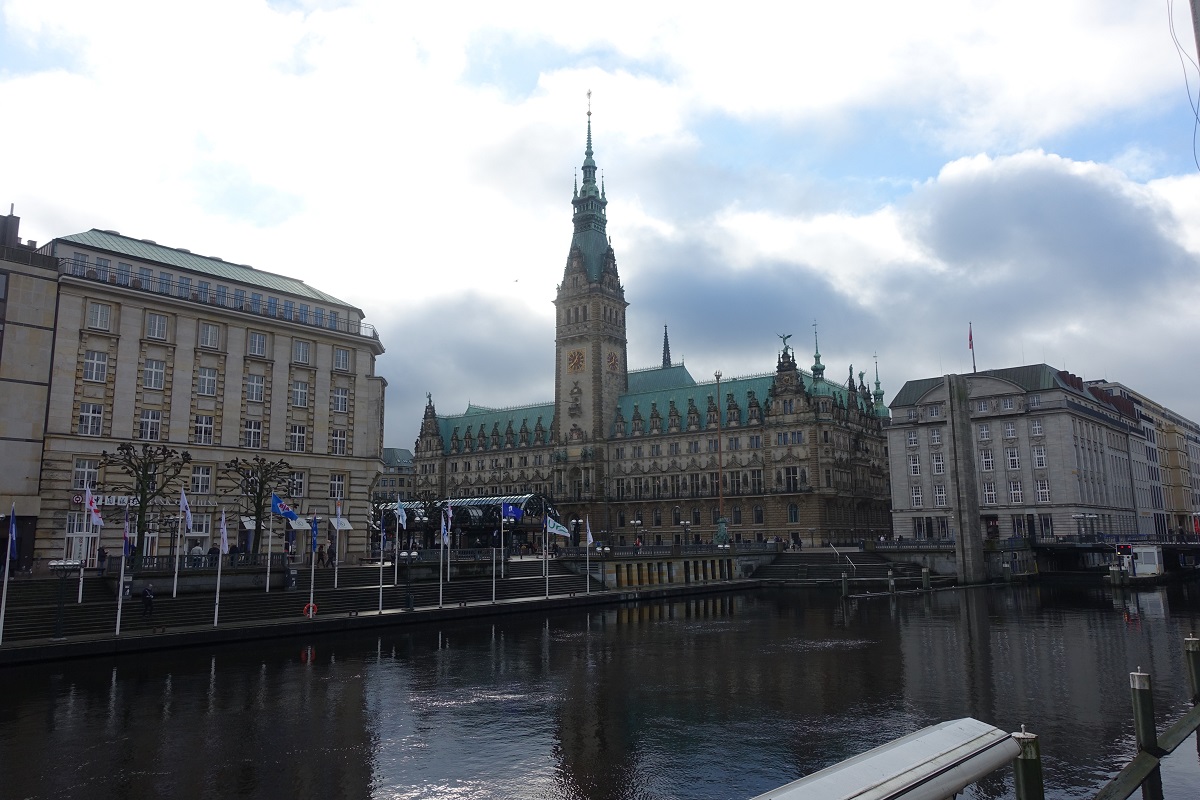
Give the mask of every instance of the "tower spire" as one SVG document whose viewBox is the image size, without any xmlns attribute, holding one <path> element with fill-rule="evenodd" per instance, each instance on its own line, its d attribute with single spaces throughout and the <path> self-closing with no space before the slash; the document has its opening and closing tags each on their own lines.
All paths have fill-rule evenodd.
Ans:
<svg viewBox="0 0 1200 800">
<path fill-rule="evenodd" d="M 606 200 L 603 189 L 597 182 L 597 167 L 594 157 L 591 121 L 591 91 L 588 90 L 588 103 L 586 141 L 581 180 L 577 177 L 572 199 L 574 232 L 571 251 L 577 250 L 589 282 L 598 282 L 606 267 L 606 262 L 613 261 L 606 233 Z"/>
<path fill-rule="evenodd" d="M 815 319 L 813 324 L 814 330 L 814 346 L 815 350 L 814 357 L 814 363 L 812 367 L 812 374 L 814 379 L 823 379 L 824 367 L 821 362 L 819 350 L 819 346 L 817 326 Z"/>
<path fill-rule="evenodd" d="M 667 326 L 665 323 L 664 326 L 663 353 L 662 356 L 662 367 L 665 369 L 671 367 L 672 365 L 670 354 L 670 350 Z"/>
</svg>

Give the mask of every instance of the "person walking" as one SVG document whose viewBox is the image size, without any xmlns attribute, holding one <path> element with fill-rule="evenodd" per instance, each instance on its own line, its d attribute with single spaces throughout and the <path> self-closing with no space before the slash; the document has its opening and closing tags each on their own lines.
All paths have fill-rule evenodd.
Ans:
<svg viewBox="0 0 1200 800">
<path fill-rule="evenodd" d="M 105 575 L 107 560 L 107 552 L 104 547 L 100 547 L 97 553 L 98 575 L 100 577 L 104 577 Z"/>
<path fill-rule="evenodd" d="M 143 607 L 142 612 L 142 617 L 152 617 L 154 609 L 154 593 L 152 584 L 147 584 L 142 591 L 142 603 Z"/>
<path fill-rule="evenodd" d="M 324 545 L 322 544 L 318 546 L 317 555 L 317 565 L 324 567 L 326 563 Z"/>
</svg>

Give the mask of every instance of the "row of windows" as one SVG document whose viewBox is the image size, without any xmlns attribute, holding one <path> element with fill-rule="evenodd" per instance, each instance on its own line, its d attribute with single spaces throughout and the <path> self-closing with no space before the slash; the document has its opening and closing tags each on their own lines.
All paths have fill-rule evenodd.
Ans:
<svg viewBox="0 0 1200 800">
<path fill-rule="evenodd" d="M 1008 481 L 1009 503 L 1024 503 L 1024 491 L 1021 481 Z M 1050 502 L 1050 485 L 1048 480 L 1039 479 L 1035 481 L 1036 498 L 1039 503 Z M 985 482 L 983 486 L 982 499 L 983 505 L 993 505 L 997 503 L 997 491 L 995 482 Z M 933 487 L 933 507 L 947 507 L 947 493 L 945 484 L 938 484 Z M 924 491 L 922 486 L 911 486 L 911 506 L 915 509 L 924 507 Z"/>
<path fill-rule="evenodd" d="M 978 437 L 980 441 L 992 441 L 992 431 L 990 423 L 977 423 Z M 1029 424 L 1029 432 L 1031 436 L 1044 436 L 1044 427 L 1041 419 L 1030 419 Z M 1002 424 L 1003 438 L 1010 439 L 1017 437 L 1016 421 L 1007 421 Z M 942 443 L 942 432 L 940 427 L 929 428 L 930 445 L 938 445 Z M 919 446 L 920 431 L 912 429 L 907 432 L 907 446 Z"/>
<path fill-rule="evenodd" d="M 169 319 L 167 315 L 152 311 L 146 311 L 144 331 L 146 339 L 169 341 Z M 111 331 L 112 310 L 109 304 L 91 302 L 88 307 L 87 324 L 89 328 L 106 331 Z M 220 349 L 221 326 L 215 323 L 199 321 L 197 344 L 203 349 Z M 247 334 L 247 355 L 265 358 L 269 351 L 269 333 L 250 330 Z M 292 362 L 305 365 L 312 364 L 312 342 L 300 339 L 292 339 Z M 340 371 L 350 371 L 350 349 L 335 347 L 333 369 Z"/>
<path fill-rule="evenodd" d="M 96 489 L 99 483 L 99 459 L 91 458 L 76 458 L 74 464 L 72 486 L 74 490 Z M 193 495 L 208 495 L 214 493 L 214 477 L 218 474 L 212 465 L 192 464 L 187 491 Z M 301 470 L 291 471 L 288 481 L 287 496 L 291 498 L 301 498 L 306 497 L 307 473 Z M 342 473 L 333 473 L 330 477 L 330 498 L 345 498 L 346 475 Z M 152 478 L 151 488 L 153 491 L 154 483 Z"/>
<path fill-rule="evenodd" d="M 1010 411 L 1015 410 L 1017 405 L 1015 396 L 1010 395 L 997 398 L 982 398 L 971 402 L 973 410 L 983 413 L 996 410 Z M 943 415 L 943 403 L 934 403 L 924 407 L 927 419 L 940 419 Z M 1041 398 L 1039 394 L 1026 395 L 1025 406 L 1032 409 L 1041 407 Z M 908 421 L 915 421 L 919 419 L 921 409 L 912 407 L 907 410 Z"/>
<path fill-rule="evenodd" d="M 627 454 L 632 458 L 644 458 L 648 452 L 649 457 L 661 457 L 663 453 L 663 445 L 656 443 L 648 445 L 630 445 L 627 450 L 625 446 L 618 446 L 613 449 L 613 455 L 616 460 L 624 460 Z M 695 439 L 684 443 L 672 442 L 667 444 L 667 455 L 678 456 L 686 448 L 686 454 L 697 454 L 702 452 L 701 440 Z M 776 445 L 802 444 L 804 437 L 802 431 L 776 433 Z M 759 434 L 751 434 L 744 438 L 747 449 L 761 449 L 763 445 L 763 437 Z M 731 451 L 741 451 L 743 443 L 743 436 L 735 436 L 727 438 L 725 449 Z M 703 452 L 716 453 L 721 449 L 718 438 L 709 438 L 704 441 Z"/>
<path fill-rule="evenodd" d="M 98 257 L 92 262 L 88 254 L 75 252 L 72 261 L 72 273 L 80 277 L 87 276 L 88 270 L 94 270 L 98 280 L 108 281 L 111 276 L 115 285 L 130 286 L 180 298 L 197 300 L 221 306 L 247 310 L 258 313 L 336 330 L 339 326 L 339 314 L 337 310 L 315 307 L 289 299 L 283 299 L 239 288 L 230 291 L 229 287 L 219 284 L 214 287 L 209 280 L 193 280 L 191 276 L 183 275 L 176 279 L 173 273 L 160 270 L 156 275 L 153 269 L 143 266 L 137 267 L 136 272 L 131 264 L 119 261 L 114 271 L 108 258 Z"/>
<path fill-rule="evenodd" d="M 96 403 L 85 402 L 80 404 L 80 412 L 77 431 L 80 436 L 102 436 L 104 405 Z M 143 409 L 138 419 L 137 439 L 145 441 L 157 441 L 161 439 L 162 410 Z M 202 445 L 214 445 L 214 415 L 196 415 L 194 419 L 192 443 Z M 243 430 L 241 446 L 252 449 L 262 449 L 263 424 L 261 420 L 245 420 Z M 303 425 L 291 425 L 286 448 L 295 452 L 308 452 L 308 428 Z M 332 429 L 329 435 L 329 455 L 349 455 L 348 431 L 344 429 Z"/>
</svg>

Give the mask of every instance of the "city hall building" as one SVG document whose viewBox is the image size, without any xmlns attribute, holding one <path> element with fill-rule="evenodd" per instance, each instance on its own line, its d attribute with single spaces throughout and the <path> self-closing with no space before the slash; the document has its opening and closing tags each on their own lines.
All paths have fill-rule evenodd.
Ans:
<svg viewBox="0 0 1200 800">
<path fill-rule="evenodd" d="M 661 365 L 631 370 L 627 360 L 627 300 L 606 230 L 606 195 L 597 181 L 589 116 L 582 180 L 573 193 L 573 233 L 556 301 L 554 402 L 510 408 L 492 408 L 472 403 L 462 414 L 440 415 L 429 396 L 413 456 L 414 498 L 468 498 L 538 494 L 548 497 L 566 520 L 589 520 L 595 536 L 619 544 L 712 541 L 722 514 L 731 540 L 856 541 L 889 533 L 889 486 L 885 426 L 888 416 L 877 374 L 873 392 L 849 368 L 846 382 L 826 378 L 818 347 L 807 370 L 784 338 L 773 373 L 697 381 L 682 363 L 672 363 L 665 330 Z"/>
</svg>

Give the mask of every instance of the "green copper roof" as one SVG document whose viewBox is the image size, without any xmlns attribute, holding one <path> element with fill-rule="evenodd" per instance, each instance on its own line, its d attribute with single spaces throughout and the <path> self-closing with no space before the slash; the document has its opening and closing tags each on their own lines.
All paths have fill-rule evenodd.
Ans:
<svg viewBox="0 0 1200 800">
<path fill-rule="evenodd" d="M 603 189 L 596 183 L 596 167 L 592 150 L 590 110 L 588 111 L 587 142 L 582 170 L 583 174 L 582 185 L 575 190 L 572 202 L 574 209 L 573 217 L 574 231 L 568 258 L 569 265 L 570 253 L 577 248 L 582 254 L 589 281 L 596 282 L 601 279 L 609 246 L 606 230 L 606 201 Z"/>
<path fill-rule="evenodd" d="M 518 441 L 522 424 L 526 424 L 530 434 L 530 446 L 533 446 L 535 429 L 540 417 L 544 429 L 547 445 L 550 436 L 554 410 L 553 402 L 500 409 L 491 408 L 470 404 L 467 411 L 460 415 L 437 415 L 438 425 L 445 453 L 452 453 L 452 438 L 456 427 L 461 441 L 465 441 L 468 426 L 474 439 L 482 428 L 490 450 L 493 429 L 498 427 L 502 448 L 509 423 Z"/>
<path fill-rule="evenodd" d="M 1044 363 L 1009 368 L 986 370 L 968 374 L 966 378 L 990 377 L 1010 382 L 1026 392 L 1059 389 L 1077 394 L 1084 394 L 1060 379 L 1058 370 Z M 935 377 L 907 381 L 892 401 L 891 407 L 903 407 L 918 404 L 927 393 L 943 383 L 944 377 Z"/>
<path fill-rule="evenodd" d="M 628 386 L 630 394 L 656 391 L 673 388 L 695 386 L 696 382 L 683 364 L 660 368 L 653 368 L 628 372 Z"/>
<path fill-rule="evenodd" d="M 222 260 L 218 258 L 199 255 L 185 250 L 163 246 L 153 242 L 131 238 L 113 232 L 93 229 L 84 232 L 61 237 L 56 241 L 76 244 L 145 262 L 152 262 L 209 276 L 214 279 L 255 285 L 267 291 L 273 291 L 334 305 L 352 308 L 348 303 L 314 288 L 297 279 Z M 59 257 L 68 257 L 66 253 L 55 253 Z"/>
</svg>

